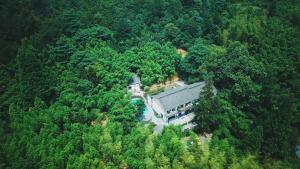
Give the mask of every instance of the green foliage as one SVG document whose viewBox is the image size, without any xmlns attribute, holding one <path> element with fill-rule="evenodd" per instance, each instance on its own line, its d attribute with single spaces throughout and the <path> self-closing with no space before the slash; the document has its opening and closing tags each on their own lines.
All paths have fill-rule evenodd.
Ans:
<svg viewBox="0 0 300 169">
<path fill-rule="evenodd" d="M 263 36 L 263 30 L 266 23 L 267 18 L 265 10 L 256 6 L 250 6 L 244 7 L 241 5 L 237 5 L 233 7 L 232 11 L 234 11 L 234 16 L 230 19 L 228 24 L 229 24 L 227 29 L 222 30 L 221 35 L 222 40 L 223 44 L 227 45 L 230 43 L 227 41 L 238 41 L 243 42 L 251 47 L 253 43 L 257 43 L 258 40 L 260 36 Z"/>
<path fill-rule="evenodd" d="M 163 81 L 163 77 L 161 76 L 162 72 L 162 67 L 154 62 L 153 61 L 149 62 L 150 61 L 142 63 L 143 66 L 141 68 L 139 72 L 139 73 L 143 75 L 141 79 L 141 81 L 143 84 L 148 86 L 155 83 L 159 83 Z"/>
<path fill-rule="evenodd" d="M 18 53 L 16 58 L 17 80 L 19 92 L 20 101 L 25 105 L 30 104 L 35 97 L 42 97 L 47 98 L 50 94 L 50 88 L 51 88 L 50 84 L 51 80 L 47 79 L 47 75 L 46 73 L 47 69 L 43 63 L 44 59 L 42 55 L 43 53 L 38 52 L 38 49 L 33 46 L 35 39 L 31 39 L 33 40 L 24 41 L 23 46 L 19 48 Z"/>
<path fill-rule="evenodd" d="M 175 168 L 209 169 L 230 168 L 296 168 L 300 165 L 294 154 L 295 145 L 299 145 L 300 108 L 300 64 L 299 1 L 268 1 L 180 0 L 121 1 L 117 0 L 95 1 L 71 1 L 35 0 L 13 1 L 1 0 L 0 51 L 0 168 L 42 168 Z M 140 101 L 133 105 L 125 88 L 131 80 L 133 73 L 138 73 L 146 90 L 154 83 L 161 83 L 177 73 L 189 83 L 206 80 L 206 85 L 200 99 L 194 106 L 195 120 L 198 124 L 195 132 L 183 133 L 179 126 L 167 126 L 161 135 L 153 133 L 153 125 L 138 121 L 146 106 Z M 188 53 L 187 58 L 180 58 L 175 48 L 187 49 Z M 205 132 L 213 134 L 212 141 L 203 141 L 199 135 Z M 213 96 L 213 83 L 218 90 L 218 96 Z"/>
<path fill-rule="evenodd" d="M 205 60 L 191 66 L 197 61 L 190 61 L 189 56 L 182 61 L 182 65 L 190 65 L 181 67 L 184 72 L 194 72 L 196 78 L 202 78 L 207 74 L 212 74 L 215 84 L 219 91 L 219 96 L 213 101 L 208 102 L 204 97 L 195 108 L 200 131 L 208 131 L 212 132 L 219 138 L 227 138 L 232 143 L 238 146 L 241 146 L 251 151 L 257 151 L 273 157 L 284 158 L 293 153 L 296 143 L 291 137 L 295 138 L 299 137 L 299 129 L 292 126 L 299 124 L 299 120 L 292 121 L 290 118 L 298 119 L 297 111 L 299 111 L 298 105 L 299 99 L 294 93 L 298 93 L 297 73 L 299 68 L 298 55 L 297 57 L 299 43 L 298 39 L 299 35 L 295 28 L 285 25 L 283 21 L 279 18 L 268 18 L 265 9 L 257 6 L 244 6 L 237 4 L 231 8 L 230 14 L 233 16 L 228 22 L 227 28 L 222 30 L 226 40 L 222 42 L 227 47 L 226 52 L 214 52 L 219 48 L 209 46 L 213 51 L 210 55 L 206 55 Z M 200 54 L 196 54 L 198 59 L 203 58 Z M 231 112 L 227 117 L 226 112 Z M 214 127 L 219 126 L 216 128 L 210 128 L 210 126 Z M 252 145 L 254 141 L 256 146 Z M 286 98 L 285 101 L 280 100 Z M 284 109 L 282 105 L 286 105 Z M 218 115 L 218 108 L 220 111 Z"/>
<path fill-rule="evenodd" d="M 176 52 L 175 48 L 168 43 L 164 45 L 160 45 L 159 43 L 155 42 L 145 43 L 145 44 L 139 48 L 134 48 L 125 52 L 123 60 L 124 59 L 122 64 L 126 64 L 129 68 L 131 70 L 138 73 L 141 77 L 141 80 L 144 85 L 148 86 L 153 84 L 162 82 L 168 78 L 175 74 L 177 66 L 180 60 L 180 56 Z"/>
<path fill-rule="evenodd" d="M 134 102 L 134 105 L 136 109 L 137 113 L 136 112 L 136 117 L 141 118 L 145 109 L 145 105 L 143 101 L 141 100 L 137 100 L 135 104 Z"/>
<path fill-rule="evenodd" d="M 108 29 L 108 28 L 101 26 L 97 25 L 90 28 L 84 29 L 78 32 L 74 37 L 75 41 L 80 44 L 83 44 L 90 41 L 95 40 L 105 40 L 110 41 L 108 40 L 113 40 L 113 32 Z"/>
<path fill-rule="evenodd" d="M 204 41 L 200 39 L 200 40 L 197 41 L 195 45 L 190 48 L 189 48 L 188 52 L 189 51 L 188 55 L 185 59 L 184 58 L 180 64 L 180 67 L 182 71 L 183 71 L 185 76 L 189 78 L 188 81 L 191 82 L 199 81 L 201 78 L 201 76 L 203 76 L 199 70 L 201 69 L 200 66 L 204 64 L 205 60 L 211 56 L 211 52 L 209 48 L 209 45 Z"/>
</svg>

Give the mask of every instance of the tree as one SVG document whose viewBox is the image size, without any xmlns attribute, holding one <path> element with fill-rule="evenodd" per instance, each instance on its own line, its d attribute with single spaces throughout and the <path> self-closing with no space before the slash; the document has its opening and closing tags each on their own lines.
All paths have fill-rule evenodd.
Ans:
<svg viewBox="0 0 300 169">
<path fill-rule="evenodd" d="M 201 79 L 201 73 L 199 69 L 204 63 L 205 60 L 210 57 L 211 53 L 211 52 L 207 43 L 206 45 L 206 42 L 200 39 L 201 40 L 198 40 L 194 46 L 193 46 L 188 50 L 189 52 L 187 57 L 181 61 L 180 65 L 181 71 L 182 69 L 183 74 L 189 77 L 188 81 L 191 82 L 197 81 Z"/>
<path fill-rule="evenodd" d="M 203 91 L 200 92 L 200 99 L 195 105 L 193 108 L 193 110 L 195 113 L 195 122 L 197 123 L 196 130 L 199 132 L 211 132 L 210 127 L 211 124 L 209 123 L 211 116 L 211 114 L 215 108 L 213 88 L 213 83 L 211 78 L 208 78 L 205 82 L 205 88 L 204 86 Z"/>
<path fill-rule="evenodd" d="M 181 35 L 182 37 L 180 29 L 174 24 L 172 23 L 168 23 L 164 28 L 164 33 L 167 40 L 172 42 L 173 44 L 177 46 L 181 46 L 183 43 L 181 39 Z"/>
<path fill-rule="evenodd" d="M 233 101 L 234 105 L 240 108 L 245 111 L 256 111 L 252 108 L 259 104 L 260 94 L 262 87 L 257 81 L 262 80 L 265 76 L 265 69 L 262 64 L 252 57 L 249 54 L 247 50 L 244 46 L 239 43 L 232 43 L 229 47 L 225 56 L 221 58 L 219 62 L 219 66 L 218 70 L 214 73 L 216 78 L 216 84 L 218 88 L 228 89 L 229 98 Z"/>
<path fill-rule="evenodd" d="M 270 1 L 180 0 L 136 0 L 126 1 L 116 0 L 94 1 L 72 0 L 64 1 L 42 0 L 32 0 L 14 1 L 2 0 L 0 14 L 1 23 L 0 52 L 0 168 L 148 168 L 182 168 L 203 169 L 224 168 L 296 168 L 300 165 L 294 154 L 294 147 L 299 144 L 300 118 L 299 110 L 300 90 L 300 66 L 299 1 Z M 152 133 L 154 126 L 150 123 L 140 121 L 139 117 L 144 110 L 144 106 L 140 101 L 136 106 L 130 102 L 131 98 L 126 89 L 134 73 L 139 74 L 145 87 L 163 82 L 177 73 L 189 83 L 206 80 L 206 85 L 199 101 L 194 105 L 195 119 L 198 124 L 197 132 L 182 132 L 181 126 L 166 126 L 161 134 Z M 188 50 L 188 56 L 182 59 L 176 51 L 178 47 Z M 212 133 L 212 140 L 208 141 L 198 136 L 204 132 Z M 212 81 L 218 90 L 218 95 L 214 96 Z"/>
<path fill-rule="evenodd" d="M 141 118 L 145 109 L 145 105 L 143 101 L 141 100 L 137 100 L 136 104 L 135 102 L 134 104 L 136 108 L 137 114 L 136 112 L 136 117 L 140 118 L 140 116 Z"/>
<path fill-rule="evenodd" d="M 90 41 L 95 40 L 112 41 L 114 40 L 114 33 L 110 30 L 108 28 L 101 26 L 98 25 L 85 29 L 82 30 L 75 34 L 77 35 L 74 36 L 75 42 L 76 40 L 79 44 L 83 44 Z"/>
<path fill-rule="evenodd" d="M 30 104 L 31 104 L 35 97 L 47 97 L 49 94 L 49 90 L 50 86 L 46 83 L 51 81 L 50 80 L 46 78 L 47 74 L 43 63 L 43 57 L 33 45 L 34 45 L 34 39 L 30 39 L 32 40 L 27 40 L 23 41 L 23 45 L 20 49 L 19 47 L 17 58 L 16 57 L 17 78 L 19 85 L 19 87 L 18 85 L 21 101 L 25 104 L 23 105 Z"/>
<path fill-rule="evenodd" d="M 155 83 L 159 83 L 163 81 L 162 71 L 162 67 L 158 64 L 152 61 L 148 61 L 144 62 L 140 70 L 139 69 L 139 74 L 141 74 L 141 81 L 143 85 L 149 86 Z"/>
</svg>

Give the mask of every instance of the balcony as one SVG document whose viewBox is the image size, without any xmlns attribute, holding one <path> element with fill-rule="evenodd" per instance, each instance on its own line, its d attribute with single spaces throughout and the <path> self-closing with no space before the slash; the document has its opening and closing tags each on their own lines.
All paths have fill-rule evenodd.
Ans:
<svg viewBox="0 0 300 169">
<path fill-rule="evenodd" d="M 183 112 L 184 112 L 191 109 L 193 105 L 192 103 L 189 104 L 181 108 L 178 108 L 178 111 Z"/>
<path fill-rule="evenodd" d="M 193 120 L 193 119 L 195 115 L 192 113 L 188 113 L 190 114 L 179 116 L 181 117 L 176 117 L 172 118 L 169 120 L 169 124 L 180 125 L 186 124 Z"/>
</svg>

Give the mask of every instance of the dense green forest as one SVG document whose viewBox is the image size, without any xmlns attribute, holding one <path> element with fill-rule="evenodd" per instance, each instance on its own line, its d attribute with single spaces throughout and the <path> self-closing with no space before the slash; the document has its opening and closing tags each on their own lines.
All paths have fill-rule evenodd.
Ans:
<svg viewBox="0 0 300 169">
<path fill-rule="evenodd" d="M 9 169 L 104 168 L 142 168 L 153 169 L 157 168 L 232 169 L 289 169 L 300 168 L 300 160 L 296 155 L 296 147 L 300 143 L 300 0 L 21 0 L 0 0 L 0 76 L 0 168 Z M 131 81 L 133 73 L 137 73 L 141 78 L 144 87 L 165 81 L 177 72 L 188 83 L 207 81 L 205 89 L 201 94 L 202 98 L 193 108 L 196 115 L 195 121 L 198 125 L 194 131 L 182 132 L 180 126 L 169 126 L 160 134 L 153 133 L 153 126 L 138 120 L 144 105 L 135 106 L 130 102 L 131 97 L 126 88 Z M 214 135 L 210 142 L 201 142 L 197 135 L 210 132 Z M 187 51 L 188 55 L 183 59 L 175 50 L 180 48 Z M 212 84 L 219 90 L 215 97 L 212 93 Z"/>
</svg>

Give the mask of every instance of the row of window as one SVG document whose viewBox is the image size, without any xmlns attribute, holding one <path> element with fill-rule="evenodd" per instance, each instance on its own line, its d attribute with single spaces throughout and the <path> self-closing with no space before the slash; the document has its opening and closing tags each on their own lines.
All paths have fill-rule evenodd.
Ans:
<svg viewBox="0 0 300 169">
<path fill-rule="evenodd" d="M 189 103 L 184 104 L 172 109 L 167 111 L 167 114 L 169 114 L 169 113 L 177 111 L 182 108 L 185 107 L 191 106 L 193 103 L 191 102 L 187 102 Z"/>
<path fill-rule="evenodd" d="M 167 121 L 168 119 L 168 123 L 173 120 L 177 118 L 179 118 L 186 115 L 190 114 L 192 112 L 180 112 L 182 113 L 178 113 L 176 117 L 176 115 L 174 115 L 170 117 L 168 117 Z"/>
</svg>

